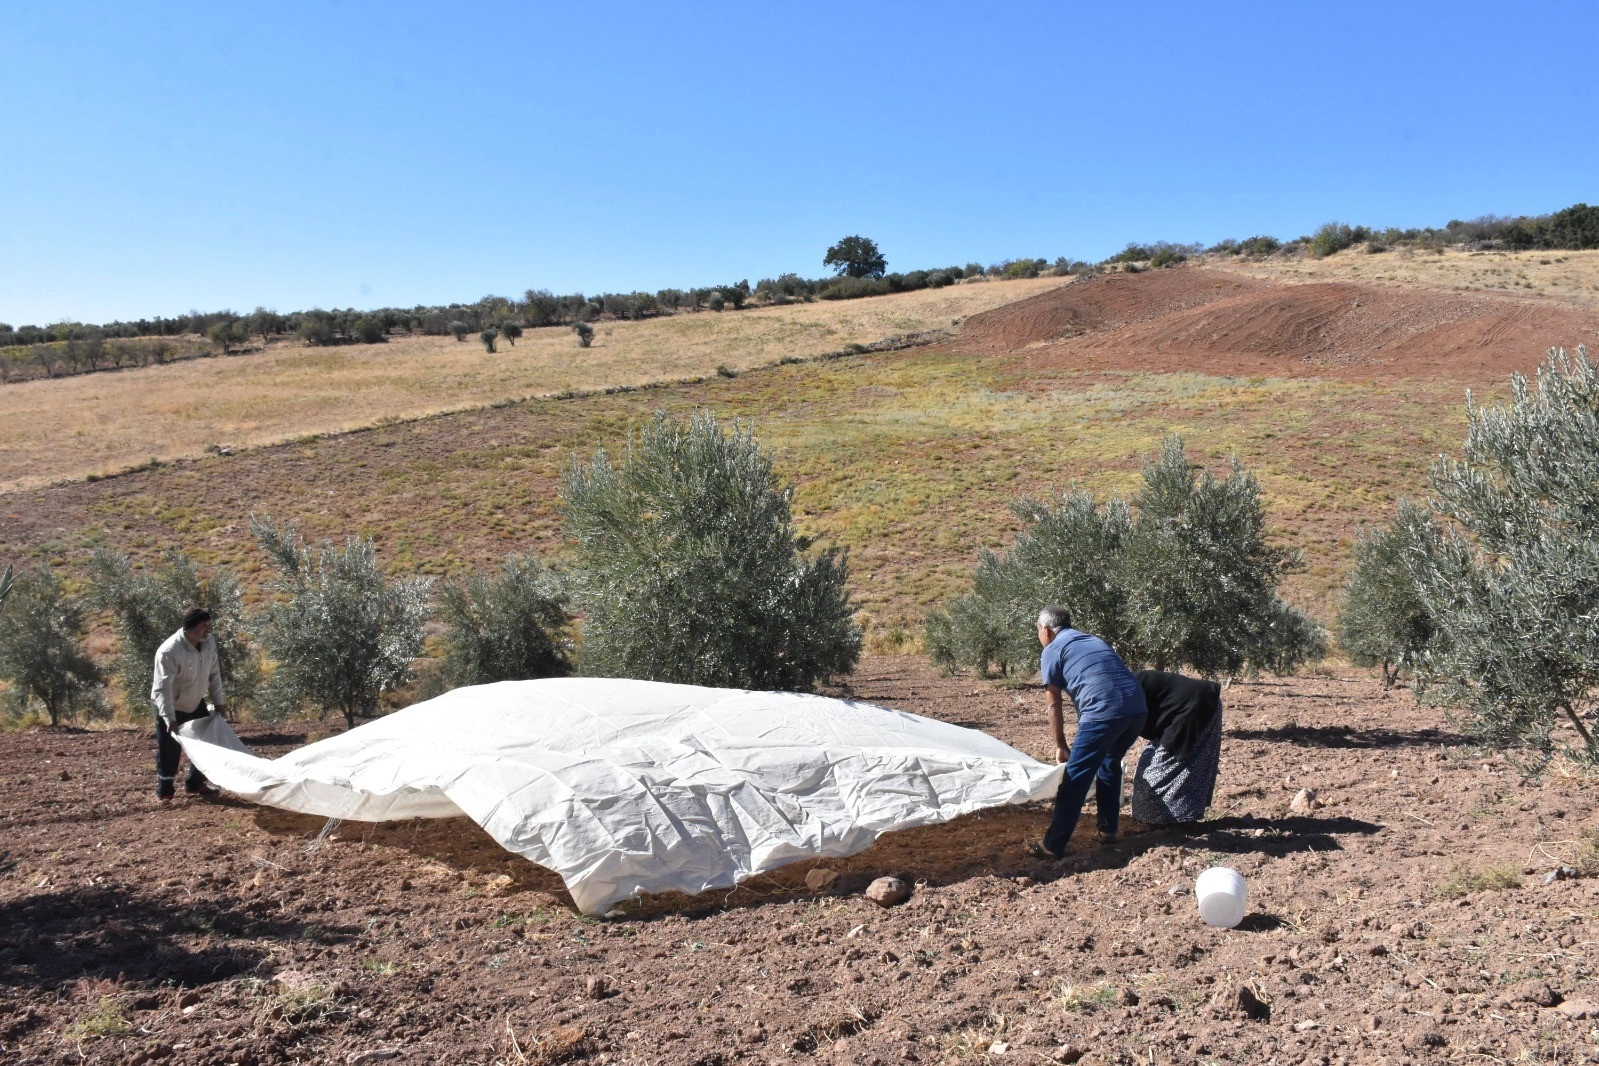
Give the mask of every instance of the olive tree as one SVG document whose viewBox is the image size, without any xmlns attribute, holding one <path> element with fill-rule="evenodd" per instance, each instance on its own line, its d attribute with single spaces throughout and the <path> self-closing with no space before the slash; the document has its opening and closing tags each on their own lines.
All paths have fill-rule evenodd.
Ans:
<svg viewBox="0 0 1599 1066">
<path fill-rule="evenodd" d="M 1588 763 L 1599 762 L 1595 700 L 1599 693 L 1599 372 L 1583 347 L 1574 355 L 1552 348 L 1538 371 L 1535 389 L 1521 374 L 1512 377 L 1510 402 L 1481 408 L 1468 396 L 1468 429 L 1462 456 L 1441 459 L 1431 472 L 1437 533 L 1411 551 L 1408 565 L 1436 634 L 1418 661 L 1417 688 L 1424 699 L 1459 708 L 1461 723 L 1482 741 L 1497 747 L 1530 749 L 1545 759 L 1561 751 Z"/>
<path fill-rule="evenodd" d="M 326 541 L 314 548 L 306 547 L 294 526 L 252 516 L 252 529 L 278 573 L 266 588 L 275 598 L 255 619 L 254 629 L 275 667 L 260 699 L 269 716 L 282 717 L 309 706 L 322 712 L 339 711 L 352 729 L 358 716 L 375 716 L 382 693 L 412 680 L 412 663 L 421 651 L 428 614 L 430 579 L 390 579 L 381 572 L 371 540 L 349 537 L 341 549 Z"/>
<path fill-rule="evenodd" d="M 118 633 L 119 649 L 115 668 L 130 708 L 147 706 L 152 687 L 154 656 L 160 645 L 180 628 L 183 616 L 191 606 L 210 610 L 219 663 L 231 707 L 236 709 L 249 703 L 260 683 L 260 662 L 242 627 L 243 610 L 239 584 L 229 569 L 219 567 L 203 578 L 189 557 L 180 551 L 167 551 L 160 564 L 137 573 L 126 555 L 98 548 L 92 557 L 92 600 L 96 608 L 110 612 Z"/>
<path fill-rule="evenodd" d="M 516 322 L 508 320 L 501 324 L 499 328 L 500 335 L 504 337 L 514 349 L 516 342 L 523 334 L 522 326 Z"/>
<path fill-rule="evenodd" d="M 593 327 L 587 322 L 580 321 L 574 324 L 572 328 L 581 348 L 589 348 L 595 332 Z"/>
<path fill-rule="evenodd" d="M 930 656 L 946 669 L 969 668 L 975 671 L 1030 669 L 1039 656 L 1034 624 L 1039 607 L 1055 602 L 1069 607 L 1076 627 L 1103 637 L 1131 665 L 1190 669 L 1208 676 L 1232 676 L 1259 668 L 1285 672 L 1323 655 L 1326 641 L 1317 625 L 1277 595 L 1281 579 L 1297 562 L 1292 554 L 1267 544 L 1257 482 L 1235 462 L 1225 479 L 1190 465 L 1179 438 L 1165 440 L 1160 456 L 1143 467 L 1143 485 L 1129 502 L 1114 498 L 1101 505 L 1087 491 L 1067 491 L 1056 504 L 1025 498 L 1012 506 L 1026 526 L 1007 553 L 982 552 L 971 591 L 928 616 L 927 645 Z"/>
<path fill-rule="evenodd" d="M 568 675 L 572 669 L 573 645 L 568 631 L 572 620 L 567 593 L 557 575 L 532 555 L 513 555 L 505 560 L 496 574 L 443 585 L 438 596 L 439 616 L 445 627 L 444 641 L 447 651 L 441 671 L 445 687 Z"/>
<path fill-rule="evenodd" d="M 480 332 L 480 340 L 484 347 L 487 353 L 492 354 L 496 353 L 496 341 L 499 335 L 498 329 L 490 327 Z"/>
<path fill-rule="evenodd" d="M 792 489 L 777 486 L 772 467 L 748 427 L 735 424 L 726 431 L 711 414 L 700 412 L 684 424 L 660 412 L 634 436 L 617 464 L 600 448 L 588 463 L 576 462 L 564 479 L 561 509 L 576 550 L 572 592 L 583 619 L 580 662 L 583 673 L 752 689 L 800 690 L 853 668 L 862 644 L 847 591 L 847 559 L 840 549 L 815 549 L 813 538 L 795 532 L 790 509 Z"/>
<path fill-rule="evenodd" d="M 1412 576 L 1411 561 L 1427 551 L 1438 535 L 1427 507 L 1406 501 L 1400 503 L 1397 515 L 1387 527 L 1361 536 L 1354 548 L 1354 565 L 1345 590 L 1337 627 L 1338 644 L 1357 666 L 1380 666 L 1385 690 L 1395 685 L 1402 671 L 1412 671 L 1434 635 L 1434 625 Z"/>
<path fill-rule="evenodd" d="M 35 701 L 42 707 L 54 727 L 65 719 L 101 717 L 106 711 L 102 671 L 82 647 L 81 637 L 87 614 L 83 600 L 68 594 L 61 578 L 46 567 L 12 577 L 8 567 L 3 608 L 0 612 L 0 677 L 11 683 L 6 698 L 5 717 L 13 722 L 25 716 Z"/>
</svg>

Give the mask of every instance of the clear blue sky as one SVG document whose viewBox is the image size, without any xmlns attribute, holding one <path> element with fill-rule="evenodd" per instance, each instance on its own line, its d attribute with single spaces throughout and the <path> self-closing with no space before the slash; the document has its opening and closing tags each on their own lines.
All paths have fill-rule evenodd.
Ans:
<svg viewBox="0 0 1599 1066">
<path fill-rule="evenodd" d="M 126 3 L 8 0 L 0 11 L 0 321 L 105 320 L 216 309 L 406 306 L 547 288 L 593 292 L 713 284 L 792 271 L 816 277 L 826 245 L 848 233 L 876 238 L 894 270 L 1030 255 L 1100 259 L 1132 240 L 1206 241 L 1264 233 L 1292 238 L 1330 220 L 1409 227 L 1492 213 L 1536 214 L 1599 199 L 1599 97 L 1590 53 L 1599 33 L 1599 2 L 1081 3 L 542 4 L 503 2 Z"/>
</svg>

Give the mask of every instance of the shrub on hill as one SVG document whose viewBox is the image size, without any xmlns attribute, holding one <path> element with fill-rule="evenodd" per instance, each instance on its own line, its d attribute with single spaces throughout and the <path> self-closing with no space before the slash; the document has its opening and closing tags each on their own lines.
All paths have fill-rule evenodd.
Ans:
<svg viewBox="0 0 1599 1066">
<path fill-rule="evenodd" d="M 13 577 L 0 614 L 0 676 L 10 683 L 11 688 L 4 696 L 4 717 L 13 723 L 26 718 L 35 702 L 43 709 L 53 727 L 65 720 L 90 719 L 103 716 L 108 710 L 104 697 L 101 671 L 84 649 L 80 640 L 87 614 L 85 601 L 67 593 L 62 579 L 47 567 Z"/>
<path fill-rule="evenodd" d="M 387 331 L 380 317 L 361 317 L 352 324 L 352 334 L 357 343 L 368 344 L 385 343 L 388 339 Z"/>
<path fill-rule="evenodd" d="M 862 645 L 847 590 L 847 557 L 837 549 L 813 550 L 814 540 L 794 532 L 790 508 L 792 489 L 777 487 L 771 464 L 748 429 L 737 425 L 727 432 L 711 414 L 700 412 L 683 424 L 660 412 L 632 438 L 618 464 L 601 448 L 587 464 L 576 463 L 563 481 L 561 508 L 569 535 L 576 544 L 572 589 L 583 618 L 580 665 L 585 674 L 757 689 L 804 690 L 853 667 Z"/>
<path fill-rule="evenodd" d="M 517 338 L 518 340 L 523 334 L 522 327 L 514 321 L 506 320 L 499 328 L 500 333 L 511 345 L 514 349 Z"/>
<path fill-rule="evenodd" d="M 466 322 L 459 320 L 454 320 L 448 323 L 447 329 L 457 342 L 463 342 L 466 336 L 471 332 L 471 328 Z"/>
<path fill-rule="evenodd" d="M 1189 465 L 1180 440 L 1172 437 L 1142 471 L 1144 484 L 1128 504 L 1114 498 L 1100 506 L 1088 492 L 1068 491 L 1055 506 L 1028 498 L 1012 508 L 1027 526 L 1008 553 L 983 552 L 971 592 L 928 617 L 927 644 L 930 656 L 947 669 L 968 668 L 985 675 L 993 666 L 1006 673 L 1035 664 L 1039 655 L 1032 622 L 1043 604 L 1066 604 L 1079 628 L 1105 638 L 1131 666 L 1187 667 L 1208 676 L 1233 675 L 1258 668 L 1284 672 L 1324 655 L 1325 638 L 1316 625 L 1277 595 L 1282 576 L 1298 563 L 1295 555 L 1266 544 L 1258 483 L 1235 462 L 1227 478 L 1219 478 Z"/>
<path fill-rule="evenodd" d="M 480 340 L 484 347 L 487 353 L 492 354 L 496 353 L 496 341 L 499 335 L 499 331 L 495 327 L 490 327 L 480 332 Z"/>
<path fill-rule="evenodd" d="M 149 707 L 155 652 L 163 642 L 180 628 L 182 617 L 189 608 L 197 606 L 211 611 L 219 663 L 230 706 L 237 711 L 250 703 L 261 680 L 260 662 L 244 631 L 242 599 L 236 577 L 223 567 L 203 578 L 188 556 L 178 551 L 167 551 L 160 565 L 135 573 L 127 556 L 101 548 L 95 551 L 91 565 L 93 605 L 110 613 L 120 639 L 115 669 L 123 687 L 127 706 L 138 712 Z"/>
<path fill-rule="evenodd" d="M 324 311 L 314 310 L 303 314 L 296 329 L 296 336 L 308 346 L 326 346 L 336 343 L 336 332 L 333 316 Z"/>
<path fill-rule="evenodd" d="M 1560 249 L 1579 250 L 1599 248 L 1599 207 L 1580 203 L 1551 215 L 1532 218 L 1519 218 L 1505 223 L 1499 237 L 1506 247 L 1517 249 Z"/>
<path fill-rule="evenodd" d="M 358 716 L 375 716 L 383 693 L 412 680 L 412 661 L 421 653 L 431 585 L 430 579 L 388 579 L 379 569 L 373 544 L 365 538 L 348 538 L 341 550 L 326 541 L 314 549 L 305 546 L 294 527 L 251 516 L 252 529 L 278 573 L 266 589 L 275 598 L 254 618 L 254 628 L 275 669 L 260 694 L 260 717 L 280 719 L 310 707 L 324 714 L 338 710 L 352 729 Z"/>
<path fill-rule="evenodd" d="M 1483 408 L 1468 401 L 1468 429 L 1462 457 L 1440 460 L 1432 471 L 1434 533 L 1414 537 L 1405 559 L 1435 633 L 1416 663 L 1416 689 L 1427 700 L 1459 709 L 1462 725 L 1483 742 L 1502 749 L 1524 748 L 1545 759 L 1561 751 L 1589 764 L 1599 763 L 1599 711 L 1594 698 L 1599 689 L 1599 371 L 1581 347 L 1574 356 L 1553 348 L 1539 369 L 1535 391 L 1521 375 L 1513 376 L 1510 402 Z M 1576 739 L 1561 735 L 1560 726 L 1569 725 Z"/>
</svg>

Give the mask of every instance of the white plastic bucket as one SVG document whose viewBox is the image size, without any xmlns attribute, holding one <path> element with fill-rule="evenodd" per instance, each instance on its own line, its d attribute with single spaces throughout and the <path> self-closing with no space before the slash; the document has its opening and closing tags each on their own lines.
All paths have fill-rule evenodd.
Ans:
<svg viewBox="0 0 1599 1066">
<path fill-rule="evenodd" d="M 1195 894 L 1201 918 L 1206 924 L 1223 928 L 1234 928 L 1241 922 L 1246 912 L 1248 891 L 1244 878 L 1234 869 L 1223 867 L 1213 867 L 1200 874 L 1195 883 Z"/>
</svg>

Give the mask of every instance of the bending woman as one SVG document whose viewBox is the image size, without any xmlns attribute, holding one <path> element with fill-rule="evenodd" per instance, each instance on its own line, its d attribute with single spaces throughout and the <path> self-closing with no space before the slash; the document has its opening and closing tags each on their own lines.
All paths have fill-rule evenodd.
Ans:
<svg viewBox="0 0 1599 1066">
<path fill-rule="evenodd" d="M 1149 713 L 1140 735 L 1150 741 L 1138 759 L 1131 806 L 1132 816 L 1142 823 L 1158 826 L 1200 821 L 1212 801 L 1217 778 L 1222 737 L 1222 709 L 1219 684 L 1174 673 L 1146 670 L 1137 673 Z"/>
</svg>

